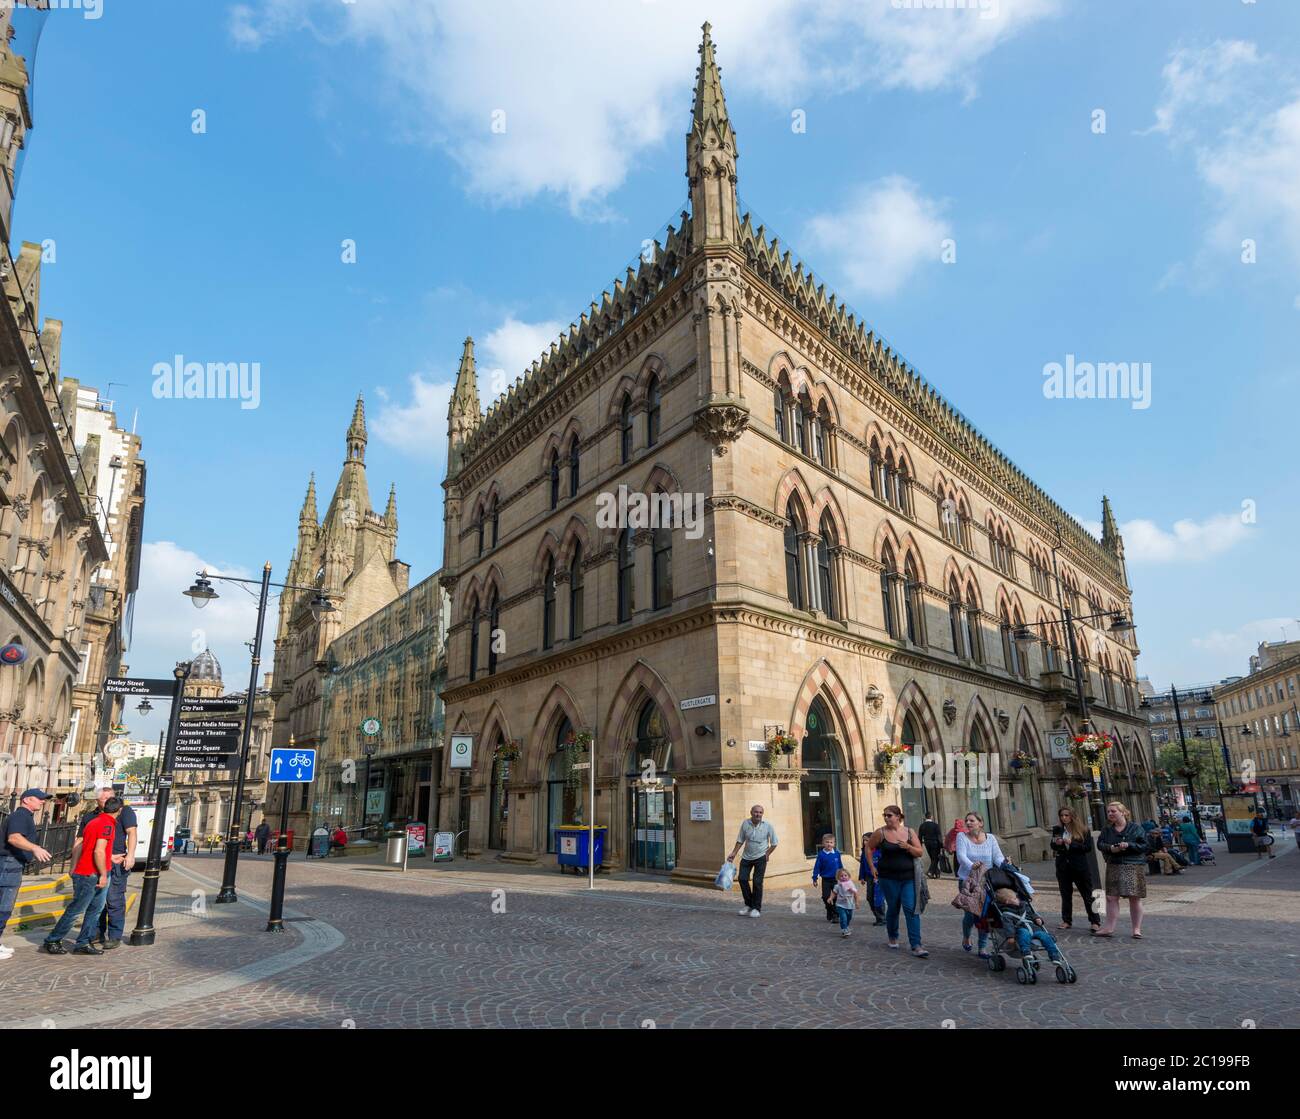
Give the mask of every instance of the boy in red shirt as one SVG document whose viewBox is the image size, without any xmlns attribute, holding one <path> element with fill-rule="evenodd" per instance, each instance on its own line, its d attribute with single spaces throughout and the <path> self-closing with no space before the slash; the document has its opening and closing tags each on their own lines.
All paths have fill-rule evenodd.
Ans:
<svg viewBox="0 0 1300 1119">
<path fill-rule="evenodd" d="M 73 853 L 74 864 L 72 874 L 73 898 L 42 945 L 42 950 L 50 954 L 68 954 L 62 942 L 79 916 L 84 915 L 73 954 L 102 956 L 103 950 L 91 942 L 98 932 L 98 920 L 107 898 L 112 845 L 118 817 L 123 807 L 122 799 L 114 796 L 105 801 L 99 814 L 89 821 Z"/>
</svg>

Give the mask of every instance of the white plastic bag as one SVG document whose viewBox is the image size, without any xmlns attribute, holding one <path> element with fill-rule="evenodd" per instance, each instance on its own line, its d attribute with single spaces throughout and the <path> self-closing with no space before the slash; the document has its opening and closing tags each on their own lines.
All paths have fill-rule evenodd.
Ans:
<svg viewBox="0 0 1300 1119">
<path fill-rule="evenodd" d="M 715 879 L 715 886 L 720 889 L 726 891 L 731 889 L 734 883 L 735 877 L 735 865 L 730 861 L 726 861 L 722 866 Z"/>
</svg>

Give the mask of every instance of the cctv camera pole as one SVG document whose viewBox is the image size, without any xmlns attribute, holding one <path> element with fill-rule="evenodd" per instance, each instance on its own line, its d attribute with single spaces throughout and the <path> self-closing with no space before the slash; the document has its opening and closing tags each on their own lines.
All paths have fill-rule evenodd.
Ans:
<svg viewBox="0 0 1300 1119">
<path fill-rule="evenodd" d="M 181 700 L 191 671 L 191 662 L 178 662 L 175 668 L 172 701 L 165 747 L 160 765 L 154 820 L 137 915 L 137 923 L 130 936 L 131 946 L 148 946 L 155 942 L 156 931 L 153 925 L 153 918 L 161 868 L 161 853 L 166 825 L 166 817 L 173 778 L 175 747 L 179 725 Z"/>
<path fill-rule="evenodd" d="M 222 886 L 214 902 L 219 903 L 232 903 L 238 901 L 235 886 L 242 828 L 241 811 L 256 696 L 256 687 L 259 676 L 261 641 L 272 568 L 269 560 L 263 567 L 250 673 L 250 681 L 246 699 L 241 747 L 238 757 L 238 770 L 226 847 Z"/>
</svg>

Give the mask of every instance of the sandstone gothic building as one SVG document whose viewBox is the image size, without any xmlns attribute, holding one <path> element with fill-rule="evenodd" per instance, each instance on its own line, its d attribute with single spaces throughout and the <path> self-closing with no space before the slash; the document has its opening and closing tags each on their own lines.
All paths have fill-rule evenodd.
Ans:
<svg viewBox="0 0 1300 1119">
<path fill-rule="evenodd" d="M 447 734 L 473 736 L 472 767 L 459 770 L 443 759 L 441 827 L 466 833 L 467 847 L 530 862 L 553 858 L 556 826 L 587 821 L 588 740 L 594 744 L 595 823 L 606 828 L 606 864 L 710 882 L 752 803 L 763 803 L 782 840 L 768 878 L 807 874 L 806 855 L 827 828 L 851 851 L 889 803 L 902 803 L 913 825 L 929 810 L 945 823 L 975 805 L 1014 856 L 1042 854 L 1058 806 L 1083 774 L 1047 754 L 1046 731 L 1078 726 L 1061 611 L 1132 615 L 1121 540 L 1107 503 L 1102 541 L 1087 533 L 855 316 L 737 204 L 737 145 L 706 24 L 685 155 L 690 211 L 486 412 L 480 411 L 472 341 L 466 340 L 450 409 L 443 582 L 451 597 L 445 713 Z M 1076 629 L 1093 724 L 1121 742 L 1106 771 L 1107 790 L 1149 805 L 1150 765 L 1136 710 L 1133 635 L 1112 633 L 1105 619 Z M 970 753 L 1004 777 L 995 788 L 925 787 L 915 773 L 926 756 Z M 641 517 L 637 494 L 673 511 L 671 523 Z M 1028 648 L 1011 640 L 1019 624 L 1043 624 Z"/>
<path fill-rule="evenodd" d="M 345 437 L 345 457 L 335 490 L 323 518 L 318 517 L 313 474 L 301 509 L 296 544 L 284 582 L 311 590 L 284 591 L 280 599 L 271 694 L 275 706 L 273 746 L 287 746 L 291 735 L 299 747 L 319 748 L 318 773 L 329 765 L 324 707 L 321 698 L 328 667 L 327 650 L 334 639 L 406 592 L 409 581 L 409 565 L 395 557 L 398 528 L 395 491 L 391 489 L 382 515 L 371 508 L 365 469 L 366 427 L 363 401 L 359 396 Z M 312 817 L 311 786 L 291 789 L 290 822 L 300 847 Z M 318 592 L 334 609 L 317 618 L 310 606 Z M 265 808 L 274 821 L 279 819 L 279 792 Z"/>
</svg>

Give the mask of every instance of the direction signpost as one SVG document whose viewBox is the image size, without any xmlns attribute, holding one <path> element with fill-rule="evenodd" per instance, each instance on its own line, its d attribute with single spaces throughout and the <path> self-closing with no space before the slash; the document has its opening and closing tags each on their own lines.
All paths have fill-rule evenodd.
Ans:
<svg viewBox="0 0 1300 1119">
<path fill-rule="evenodd" d="M 272 748 L 268 778 L 269 782 L 282 784 L 282 810 L 277 848 L 274 853 L 275 865 L 267 932 L 283 932 L 283 904 L 287 872 L 287 861 L 290 853 L 287 843 L 289 784 L 309 784 L 314 778 L 316 766 L 316 749 L 296 749 L 291 738 L 289 748 Z"/>
</svg>

